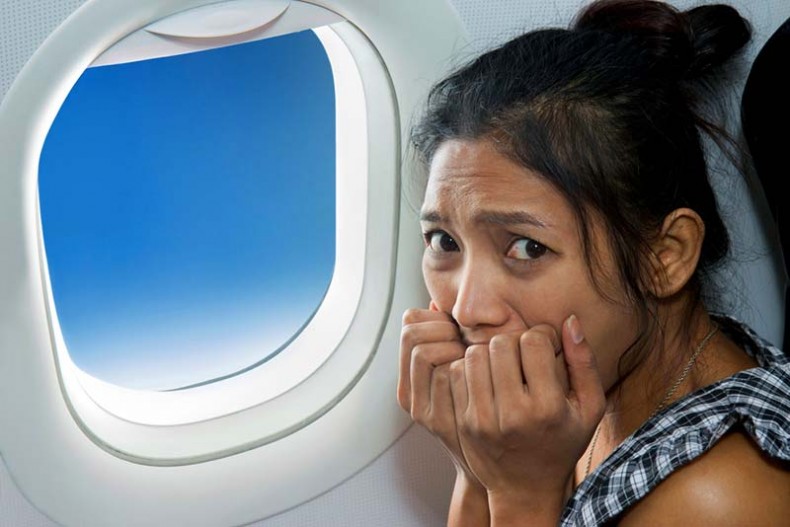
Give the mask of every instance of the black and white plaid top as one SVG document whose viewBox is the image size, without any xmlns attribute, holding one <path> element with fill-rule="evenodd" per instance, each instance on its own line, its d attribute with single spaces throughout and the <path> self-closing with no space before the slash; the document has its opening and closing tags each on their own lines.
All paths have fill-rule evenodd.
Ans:
<svg viewBox="0 0 790 527">
<path fill-rule="evenodd" d="M 690 394 L 668 406 L 647 421 L 618 447 L 597 469 L 578 486 L 565 509 L 560 523 L 563 527 L 603 525 L 615 518 L 643 497 L 674 471 L 708 450 L 733 426 L 740 425 L 769 456 L 790 461 L 790 357 L 755 334 L 750 328 L 730 317 L 716 317 L 722 330 L 757 360 L 759 366 L 736 374 Z"/>
</svg>

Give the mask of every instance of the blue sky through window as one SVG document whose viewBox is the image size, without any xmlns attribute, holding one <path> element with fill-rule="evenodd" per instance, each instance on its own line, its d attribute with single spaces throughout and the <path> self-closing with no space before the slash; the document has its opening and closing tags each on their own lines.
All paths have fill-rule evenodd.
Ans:
<svg viewBox="0 0 790 527">
<path fill-rule="evenodd" d="M 324 49 L 311 30 L 204 52 L 87 70 L 73 88 L 49 132 L 40 159 L 39 186 L 43 231 L 55 304 L 68 351 L 78 367 L 106 381 L 134 388 L 171 389 L 229 374 L 265 358 L 296 333 L 318 307 L 331 280 L 335 258 L 335 111 L 332 72 Z"/>
</svg>

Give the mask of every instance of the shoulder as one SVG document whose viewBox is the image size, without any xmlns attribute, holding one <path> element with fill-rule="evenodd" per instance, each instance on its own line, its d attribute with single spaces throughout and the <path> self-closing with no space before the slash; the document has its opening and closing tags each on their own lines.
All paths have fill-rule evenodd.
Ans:
<svg viewBox="0 0 790 527">
<path fill-rule="evenodd" d="M 758 447 L 743 431 L 734 431 L 723 438 L 710 450 L 692 462 L 674 472 L 640 501 L 625 512 L 619 525 L 625 527 L 636 525 L 666 526 L 685 525 L 726 527 L 748 525 L 774 526 L 785 525 L 790 513 L 790 462 L 781 462 L 768 457 Z"/>
</svg>

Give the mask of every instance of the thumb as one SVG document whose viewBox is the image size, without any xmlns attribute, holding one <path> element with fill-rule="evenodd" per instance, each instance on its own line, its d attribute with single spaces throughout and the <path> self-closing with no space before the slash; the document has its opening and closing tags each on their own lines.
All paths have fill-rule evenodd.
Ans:
<svg viewBox="0 0 790 527">
<path fill-rule="evenodd" d="M 562 336 L 565 359 L 567 367 L 570 387 L 570 396 L 576 400 L 582 418 L 591 426 L 595 426 L 601 418 L 605 409 L 605 396 L 595 355 L 584 335 L 581 323 L 575 315 L 570 315 L 563 325 Z"/>
</svg>

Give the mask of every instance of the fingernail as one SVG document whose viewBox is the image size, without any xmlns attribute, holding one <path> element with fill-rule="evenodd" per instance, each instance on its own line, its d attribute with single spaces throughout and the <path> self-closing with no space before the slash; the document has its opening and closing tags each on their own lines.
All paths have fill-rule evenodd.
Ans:
<svg viewBox="0 0 790 527">
<path fill-rule="evenodd" d="M 568 319 L 567 322 L 573 342 L 578 345 L 584 340 L 584 335 L 580 323 L 575 315 L 571 315 Z"/>
</svg>

